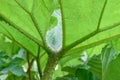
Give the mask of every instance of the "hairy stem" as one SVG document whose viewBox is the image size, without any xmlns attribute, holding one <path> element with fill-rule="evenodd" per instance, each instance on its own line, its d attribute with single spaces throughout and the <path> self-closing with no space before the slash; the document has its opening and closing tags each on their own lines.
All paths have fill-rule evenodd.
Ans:
<svg viewBox="0 0 120 80">
<path fill-rule="evenodd" d="M 44 73 L 41 80 L 52 80 L 52 77 L 55 70 L 56 64 L 57 66 L 58 61 L 57 57 L 54 55 L 50 57 L 49 57 L 45 68 Z"/>
</svg>

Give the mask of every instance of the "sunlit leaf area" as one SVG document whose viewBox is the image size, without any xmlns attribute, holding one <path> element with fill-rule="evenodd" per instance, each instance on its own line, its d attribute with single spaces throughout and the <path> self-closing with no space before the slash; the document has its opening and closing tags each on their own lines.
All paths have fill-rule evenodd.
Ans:
<svg viewBox="0 0 120 80">
<path fill-rule="evenodd" d="M 0 0 L 0 80 L 120 80 L 120 0 Z"/>
</svg>

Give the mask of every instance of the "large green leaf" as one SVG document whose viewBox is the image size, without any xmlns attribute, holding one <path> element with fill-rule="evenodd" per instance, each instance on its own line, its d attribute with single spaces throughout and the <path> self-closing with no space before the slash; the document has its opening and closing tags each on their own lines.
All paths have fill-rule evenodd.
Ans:
<svg viewBox="0 0 120 80">
<path fill-rule="evenodd" d="M 120 19 L 118 18 L 120 15 L 119 4 L 120 0 L 115 1 L 113 0 L 102 0 L 98 1 L 94 0 L 77 0 L 71 1 L 61 0 L 60 3 L 60 7 L 62 14 L 62 18 L 63 24 L 62 23 L 63 36 L 63 43 L 68 47 L 64 50 L 68 50 L 76 46 L 78 47 L 76 48 L 81 48 L 81 46 L 90 45 L 90 44 L 94 45 L 99 43 L 96 42 L 102 43 L 112 39 L 113 38 L 118 38 L 120 37 L 119 30 L 120 29 L 119 25 Z M 2 20 L 0 22 L 1 29 L 0 32 L 3 33 L 9 37 L 11 37 L 10 34 L 11 35 L 15 38 L 15 42 L 16 41 L 26 48 L 35 55 L 36 55 L 37 48 L 37 44 L 42 45 L 40 46 L 44 47 L 45 40 L 46 30 L 50 29 L 51 24 L 55 23 L 51 21 L 53 17 L 52 14 L 55 10 L 55 9 L 59 8 L 58 0 L 50 0 L 52 1 L 46 0 L 10 0 L 12 1 L 4 0 L 0 0 L 0 16 Z M 26 41 L 30 41 L 27 45 Z M 31 48 L 31 46 L 34 46 L 34 49 Z M 11 31 L 15 31 L 15 35 L 13 32 Z M 83 43 L 79 45 L 78 46 L 79 43 Z M 5 21 L 6 23 L 3 22 L 2 21 Z M 8 23 L 10 25 L 5 24 Z M 54 31 L 53 33 L 56 34 Z M 52 33 L 48 33 L 51 34 L 53 34 Z M 55 38 L 55 36 L 52 37 Z M 28 45 L 29 43 L 30 47 Z M 19 37 L 17 36 L 20 35 Z M 9 34 L 8 33 L 9 30 Z"/>
<path fill-rule="evenodd" d="M 67 0 L 62 0 L 61 5 L 62 3 L 63 15 L 63 21 L 65 29 L 64 33 L 65 37 L 65 45 L 68 47 L 64 50 L 70 50 L 68 49 L 75 47 L 76 45 L 79 50 L 80 51 L 82 47 L 94 46 L 110 40 L 114 38 L 119 38 L 120 36 L 119 32 L 120 28 L 119 26 L 120 22 L 120 17 L 119 19 L 120 13 L 120 9 L 117 7 L 120 7 L 120 5 L 118 4 L 120 1 L 120 0 L 115 1 L 113 0 L 98 0 L 100 1 L 92 0 L 75 0 L 73 1 L 69 0 L 65 1 Z M 78 45 L 79 44 L 81 45 Z"/>
</svg>

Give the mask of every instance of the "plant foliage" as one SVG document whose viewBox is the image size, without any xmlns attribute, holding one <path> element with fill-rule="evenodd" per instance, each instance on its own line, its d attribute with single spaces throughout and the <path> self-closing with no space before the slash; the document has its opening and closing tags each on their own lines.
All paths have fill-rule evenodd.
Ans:
<svg viewBox="0 0 120 80">
<path fill-rule="evenodd" d="M 20 79 L 27 80 L 25 79 L 31 80 L 35 79 L 36 80 L 50 80 L 54 79 L 59 80 L 101 80 L 109 80 L 113 79 L 115 80 L 119 80 L 119 74 L 117 74 L 117 71 L 120 72 L 119 67 L 119 45 L 120 39 L 119 41 L 120 35 L 120 8 L 119 10 L 120 4 L 120 0 L 98 0 L 100 1 L 94 0 L 0 0 L 0 53 L 0 72 L 7 72 L 8 78 L 11 77 L 11 80 L 15 77 L 20 77 Z M 23 53 L 25 58 L 26 59 L 20 58 L 22 57 L 13 58 L 13 54 L 14 55 L 18 54 L 19 50 L 21 50 L 21 46 L 27 52 Z M 22 66 L 28 63 L 27 71 L 23 70 Z M 57 64 L 59 68 L 55 70 Z M 36 67 L 34 72 L 32 68 Z M 22 65 L 19 63 L 24 62 Z M 35 75 L 38 73 L 40 75 Z"/>
</svg>

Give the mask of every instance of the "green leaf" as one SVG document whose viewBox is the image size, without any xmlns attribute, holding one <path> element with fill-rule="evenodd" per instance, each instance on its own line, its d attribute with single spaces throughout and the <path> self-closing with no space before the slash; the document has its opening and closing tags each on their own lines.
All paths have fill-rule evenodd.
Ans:
<svg viewBox="0 0 120 80">
<path fill-rule="evenodd" d="M 65 32 L 65 41 L 67 48 L 64 50 L 68 50 L 74 47 L 76 48 L 76 47 L 80 49 L 86 45 L 89 45 L 85 47 L 94 45 L 94 46 L 99 43 L 100 44 L 109 41 L 114 38 L 119 38 L 120 36 L 119 32 L 120 28 L 120 19 L 116 16 L 119 16 L 120 15 L 118 6 L 120 6 L 120 5 L 115 5 L 120 2 L 120 0 L 115 1 L 113 0 L 102 0 L 98 1 L 94 0 L 84 0 L 86 1 L 78 0 L 70 1 L 62 0 L 61 5 L 62 3 L 63 13 Z M 77 5 L 72 5 L 75 4 Z"/>
<path fill-rule="evenodd" d="M 78 69 L 76 72 L 76 77 L 78 77 L 78 80 L 100 80 L 90 72 L 88 70 L 84 69 Z"/>
<path fill-rule="evenodd" d="M 102 54 L 103 52 L 102 57 L 102 79 L 105 80 L 112 80 L 111 77 L 115 80 L 119 79 L 118 78 L 118 77 L 115 76 L 120 76 L 118 73 L 120 72 L 120 70 L 118 70 L 119 62 L 118 63 L 119 59 L 119 54 L 117 57 L 115 50 L 114 49 L 110 47 L 110 48 L 105 49 L 104 47 Z M 109 72 L 109 77 L 108 75 Z M 110 73 L 115 73 L 113 74 Z M 113 63 L 114 63 L 114 64 L 113 65 Z M 112 65 L 111 66 L 111 64 L 112 64 Z M 117 65 L 114 65 L 115 64 Z M 106 75 L 107 75 L 107 76 L 106 77 Z M 111 75 L 111 76 L 110 77 L 110 75 Z"/>
<path fill-rule="evenodd" d="M 19 76 L 23 76 L 27 77 L 27 75 L 24 71 L 23 68 L 17 65 L 13 64 L 14 65 L 10 65 L 8 69 L 10 69 L 8 70 L 14 74 L 14 75 Z"/>
<path fill-rule="evenodd" d="M 101 79 L 102 79 L 102 68 L 101 55 L 97 55 L 99 56 L 93 56 L 88 62 L 88 66 L 90 66 L 90 70 L 89 68 L 90 71 Z"/>
<path fill-rule="evenodd" d="M 116 38 L 120 37 L 119 30 L 119 23 L 120 19 L 116 16 L 119 16 L 120 15 L 118 7 L 120 6 L 120 5 L 115 5 L 120 2 L 120 0 L 115 1 L 111 0 L 105 0 L 97 1 L 93 0 L 91 1 L 87 0 L 83 1 L 76 0 L 72 1 L 68 1 L 62 0 L 60 4 L 60 8 L 62 12 L 63 28 L 63 39 L 64 37 L 63 43 L 68 47 L 64 49 L 67 51 L 75 46 L 79 47 L 87 45 L 94 44 L 95 46 L 96 42 L 98 42 L 102 43 L 111 40 L 112 38 Z M 16 41 L 26 48 L 35 55 L 36 55 L 37 45 L 38 44 L 42 46 L 44 48 L 43 42 L 44 44 L 45 42 L 46 27 L 48 31 L 49 28 L 51 23 L 52 12 L 53 14 L 54 10 L 58 8 L 58 0 L 51 0 L 53 1 L 45 0 L 30 0 L 29 2 L 26 0 L 14 0 L 10 1 L 6 0 L 1 0 L 0 9 L 0 13 L 1 19 L 2 21 L 6 21 L 13 29 L 10 29 L 12 30 L 11 32 L 10 30 L 6 28 L 9 33 L 11 33 L 9 34 L 2 29 L 0 31 L 11 38 L 10 35 L 10 34 L 15 38 L 15 42 Z M 28 48 L 27 44 L 25 44 L 26 41 L 30 41 L 30 45 L 34 45 L 35 49 L 31 50 L 33 49 Z M 24 37 L 16 37 L 15 33 L 14 36 L 12 32 L 13 30 L 14 32 L 14 29 L 18 31 L 15 32 Z M 2 26 L 5 26 L 5 24 L 2 23 Z M 21 39 L 24 38 L 24 39 L 22 42 Z M 77 5 L 72 5 L 72 4 L 76 4 Z M 72 35 L 72 40 L 71 38 Z M 114 16 L 114 20 L 113 18 Z"/>
<path fill-rule="evenodd" d="M 107 69 L 105 70 L 106 72 L 103 77 L 103 80 L 114 80 L 112 79 L 117 80 L 119 80 L 120 74 L 119 75 L 120 71 L 120 68 L 119 70 L 120 64 L 120 55 L 118 56 L 117 57 L 115 60 L 111 61 L 111 63 L 109 64 Z"/>
<path fill-rule="evenodd" d="M 75 67 L 65 66 L 67 67 L 62 67 L 62 71 L 68 72 L 70 74 L 75 74 L 76 70 L 81 66 L 73 66 Z"/>
<path fill-rule="evenodd" d="M 89 60 L 88 64 L 90 67 L 90 71 L 94 73 L 96 75 L 101 79 L 104 80 L 114 80 L 112 79 L 117 80 L 118 80 L 119 76 L 120 76 L 119 73 L 120 72 L 119 67 L 119 58 L 120 56 L 115 54 L 118 54 L 116 53 L 114 48 L 107 46 L 105 46 L 102 51 L 100 55 L 96 56 L 94 56 Z"/>
<path fill-rule="evenodd" d="M 111 48 L 106 48 L 106 46 L 103 50 L 102 55 L 102 70 L 103 74 L 102 72 L 103 77 L 105 77 L 104 74 L 105 74 L 107 69 L 110 62 L 115 59 L 115 50 L 114 49 L 110 47 Z"/>
<path fill-rule="evenodd" d="M 120 39 L 114 39 L 116 40 L 112 40 L 110 43 L 110 45 L 114 47 L 114 48 L 118 55 L 120 50 L 120 46 L 119 42 L 120 44 Z"/>
<path fill-rule="evenodd" d="M 105 42 L 104 44 L 96 45 L 95 44 L 93 48 L 93 46 L 89 46 L 85 48 L 84 46 L 80 48 L 71 49 L 71 50 L 66 53 L 63 57 L 60 62 L 64 64 L 67 63 L 68 63 L 69 60 L 71 63 L 71 60 L 78 58 L 82 55 L 84 54 L 82 53 L 86 53 L 88 57 L 93 57 L 91 56 L 100 54 L 99 51 L 100 53 L 102 49 L 106 44 Z M 76 61 L 75 60 L 75 62 L 76 62 Z"/>
<path fill-rule="evenodd" d="M 0 15 L 1 19 L 0 24 L 0 32 L 7 36 L 18 43 L 36 56 L 37 46 L 38 48 L 37 44 L 41 45 L 43 48 L 42 41 L 45 42 L 44 40 L 44 36 L 46 32 L 46 28 L 49 28 L 50 21 L 51 15 L 53 11 L 57 6 L 58 2 L 57 0 L 56 1 L 52 0 L 53 1 L 45 0 L 29 0 L 31 1 L 23 0 L 10 0 L 12 1 L 4 0 L 0 0 Z"/>
<path fill-rule="evenodd" d="M 0 34 L 0 51 L 4 53 L 9 55 L 16 54 L 19 48 L 18 44 L 17 44 L 14 42 L 13 42 L 5 36 L 2 34 Z"/>
<path fill-rule="evenodd" d="M 7 24 L 5 22 L 0 22 L 0 32 L 2 32 L 4 35 L 21 45 L 20 46 L 24 47 L 26 49 L 35 55 L 36 55 L 37 52 L 37 44 L 30 39 L 21 33 L 17 30 Z M 31 46 L 28 45 L 31 45 Z M 32 47 L 31 47 L 32 46 Z"/>
<path fill-rule="evenodd" d="M 22 63 L 26 61 L 23 57 L 20 56 L 23 56 L 19 54 L 21 53 L 15 54 L 17 55 L 8 56 L 8 55 L 4 53 L 0 53 L 0 74 L 3 75 L 7 75 L 7 77 L 11 77 L 9 76 L 13 77 L 11 76 L 18 77 L 24 77 L 22 76 L 27 77 L 27 75 L 25 71 L 23 70 Z M 25 54 L 24 57 L 26 57 Z"/>
<path fill-rule="evenodd" d="M 68 74 L 62 77 L 57 77 L 56 80 L 99 80 L 98 77 L 97 77 L 86 68 L 85 70 L 85 66 L 80 67 L 82 66 L 75 66 L 72 68 L 68 67 L 62 68 L 65 70 L 63 71 L 68 71 Z"/>
<path fill-rule="evenodd" d="M 116 38 L 116 39 L 120 38 L 120 17 L 119 19 L 120 13 L 120 8 L 119 10 L 120 4 L 120 0 L 98 0 L 100 1 L 92 0 L 28 0 L 10 0 L 12 1 L 6 0 L 0 0 L 0 32 L 8 38 L 9 38 L 14 42 L 16 42 L 30 53 L 32 53 L 32 55 L 37 56 L 38 48 L 38 46 L 42 47 L 45 51 L 49 53 L 53 51 L 57 53 L 60 51 L 60 57 L 65 55 L 62 54 L 66 54 L 67 55 L 66 59 L 64 61 L 66 60 L 66 62 L 74 58 L 79 57 L 82 51 L 87 51 L 86 49 L 99 45 L 105 42 L 107 42 Z M 90 65 L 93 70 L 92 70 L 96 75 L 100 76 L 99 73 L 101 73 L 101 62 L 103 63 L 102 67 L 105 72 L 109 66 L 114 59 L 114 50 L 110 48 L 106 48 L 108 49 L 103 50 L 102 59 L 97 57 L 91 59 L 91 63 Z M 60 15 L 60 18 L 57 18 L 59 16 L 54 16 L 55 18 L 54 17 L 53 19 L 53 15 L 56 10 L 61 10 L 59 11 Z M 45 64 L 43 61 L 47 59 L 46 55 L 39 59 L 42 59 L 43 64 Z M 17 72 L 13 70 L 14 75 L 15 74 L 20 75 L 22 74 Z M 3 59 L 1 62 L 2 64 L 8 61 Z M 15 63 L 19 63 L 21 61 L 18 59 L 14 59 L 18 62 Z M 97 64 L 97 66 L 93 67 L 95 66 L 91 64 Z M 93 61 L 95 60 L 99 62 L 100 63 L 95 62 Z M 23 71 L 18 67 L 20 71 L 21 72 Z M 69 78 L 72 79 L 76 79 L 76 77 L 74 78 Z M 49 50 L 50 47 L 52 51 Z"/>
</svg>

